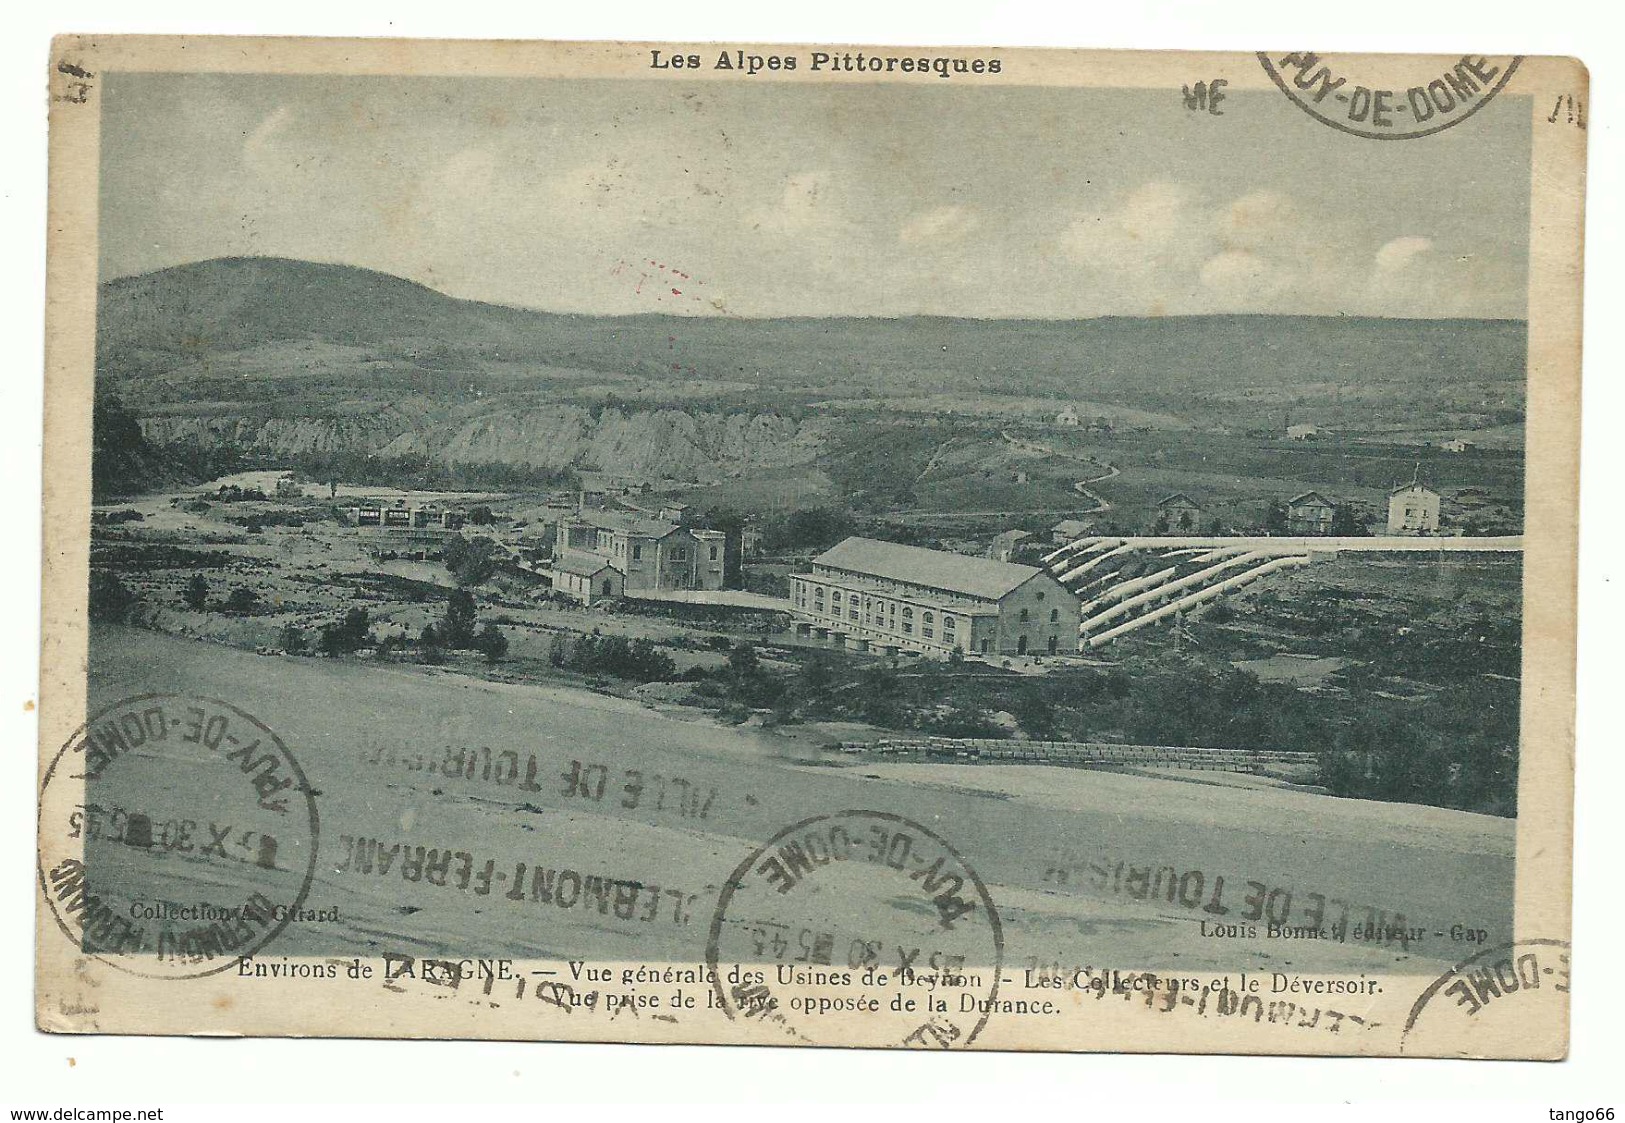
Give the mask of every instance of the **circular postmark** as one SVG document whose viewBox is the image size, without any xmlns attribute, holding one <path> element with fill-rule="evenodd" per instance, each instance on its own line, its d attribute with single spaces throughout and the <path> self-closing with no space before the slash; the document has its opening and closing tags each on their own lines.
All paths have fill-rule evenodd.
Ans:
<svg viewBox="0 0 1625 1123">
<path fill-rule="evenodd" d="M 1401 1035 L 1400 1053 L 1427 1056 L 1522 1056 L 1541 1048 L 1543 1035 L 1551 1034 L 1553 1056 L 1561 1051 L 1569 995 L 1570 945 L 1562 940 L 1530 938 L 1479 951 L 1436 978 L 1413 1004 Z"/>
<path fill-rule="evenodd" d="M 805 819 L 782 830 L 742 862 L 723 886 L 709 932 L 707 955 L 718 1003 L 731 1019 L 768 1026 L 803 1044 L 963 1048 L 974 1040 L 996 1008 L 1004 946 L 999 918 L 985 885 L 962 855 L 933 831 L 900 815 L 866 810 L 849 810 Z"/>
<path fill-rule="evenodd" d="M 92 715 L 61 749 L 46 771 L 40 794 L 39 886 L 60 929 L 85 953 L 132 974 L 162 978 L 196 978 L 223 971 L 239 957 L 256 954 L 298 916 L 308 893 L 316 867 L 319 824 L 313 793 L 298 763 L 274 732 L 251 715 L 224 701 L 172 694 L 145 694 L 121 700 Z"/>
<path fill-rule="evenodd" d="M 1456 60 L 1443 60 L 1430 56 L 1338 56 L 1310 52 L 1258 53 L 1257 58 L 1273 81 L 1292 102 L 1316 120 L 1341 131 L 1368 139 L 1400 140 L 1421 138 L 1454 126 L 1478 112 L 1509 83 L 1522 57 L 1465 55 Z"/>
</svg>

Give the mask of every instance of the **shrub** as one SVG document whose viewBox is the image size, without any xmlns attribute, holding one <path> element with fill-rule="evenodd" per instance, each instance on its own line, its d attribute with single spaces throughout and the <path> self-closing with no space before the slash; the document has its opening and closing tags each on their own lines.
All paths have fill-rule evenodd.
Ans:
<svg viewBox="0 0 1625 1123">
<path fill-rule="evenodd" d="M 280 647 L 286 652 L 292 654 L 305 654 L 308 645 L 302 630 L 293 623 L 286 623 L 280 633 Z"/>
<path fill-rule="evenodd" d="M 122 624 L 128 619 L 139 598 L 113 574 L 104 570 L 93 570 L 89 582 L 89 614 L 92 619 Z"/>
<path fill-rule="evenodd" d="M 207 580 L 199 573 L 193 576 L 186 585 L 182 595 L 183 601 L 191 608 L 198 611 L 202 611 L 206 608 L 209 594 L 209 586 Z"/>
<path fill-rule="evenodd" d="M 488 622 L 475 638 L 473 646 L 483 654 L 489 663 L 494 664 L 500 661 L 506 654 L 509 648 L 509 642 L 507 638 L 494 623 Z"/>
<path fill-rule="evenodd" d="M 243 615 L 252 614 L 258 609 L 260 602 L 259 594 L 252 589 L 244 586 L 239 586 L 231 591 L 225 603 L 224 608 L 226 612 Z"/>
<path fill-rule="evenodd" d="M 472 593 L 465 589 L 456 589 L 451 592 L 443 619 L 438 630 L 439 642 L 454 650 L 471 648 L 475 646 L 477 609 Z"/>
</svg>

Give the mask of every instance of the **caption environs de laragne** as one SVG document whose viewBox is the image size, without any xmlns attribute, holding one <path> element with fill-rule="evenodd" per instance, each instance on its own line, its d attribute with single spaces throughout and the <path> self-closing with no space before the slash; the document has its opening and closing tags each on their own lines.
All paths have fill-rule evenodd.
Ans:
<svg viewBox="0 0 1625 1123">
<path fill-rule="evenodd" d="M 664 48 L 649 48 L 650 68 L 657 70 L 710 70 L 736 72 L 749 76 L 761 73 L 798 71 L 804 68 L 814 73 L 897 73 L 926 75 L 945 79 L 960 75 L 996 75 L 1002 72 L 1001 59 L 993 58 L 903 54 L 877 54 L 860 51 L 811 51 L 808 55 L 748 52 L 742 49 L 721 50 L 713 59 L 709 53 L 673 52 Z"/>
</svg>

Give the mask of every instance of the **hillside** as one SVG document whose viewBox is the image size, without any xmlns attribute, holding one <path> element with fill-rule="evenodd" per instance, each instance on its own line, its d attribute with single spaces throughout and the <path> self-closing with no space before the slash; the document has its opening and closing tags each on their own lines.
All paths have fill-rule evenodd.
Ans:
<svg viewBox="0 0 1625 1123">
<path fill-rule="evenodd" d="M 1233 316 L 1065 321 L 992 321 L 933 318 L 745 320 L 721 317 L 563 315 L 458 300 L 402 278 L 354 267 L 270 258 L 227 258 L 189 264 L 103 284 L 98 319 L 98 388 L 125 401 L 155 445 L 227 446 L 266 452 L 408 455 L 443 461 L 545 466 L 671 468 L 675 475 L 701 479 L 804 462 L 818 454 L 830 429 L 858 412 L 922 413 L 938 401 L 1001 400 L 1003 409 L 1072 401 L 1180 427 L 1277 428 L 1285 412 L 1326 425 L 1374 431 L 1417 425 L 1473 430 L 1522 421 L 1525 331 L 1523 322 Z"/>
</svg>

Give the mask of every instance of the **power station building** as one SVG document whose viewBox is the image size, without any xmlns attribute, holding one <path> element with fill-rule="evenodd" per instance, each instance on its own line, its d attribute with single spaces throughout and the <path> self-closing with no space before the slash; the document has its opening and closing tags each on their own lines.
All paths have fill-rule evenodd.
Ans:
<svg viewBox="0 0 1625 1123">
<path fill-rule="evenodd" d="M 1048 573 L 1035 567 L 851 536 L 814 559 L 811 574 L 791 576 L 792 611 L 800 634 L 824 635 L 839 646 L 851 645 L 863 650 L 912 651 L 944 658 L 956 650 L 966 654 L 1028 654 L 1076 652 L 1079 644 L 1080 599 Z"/>
</svg>

